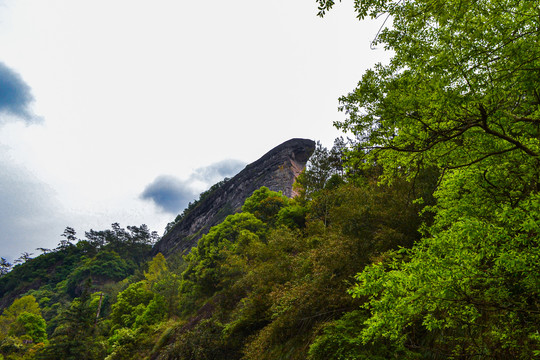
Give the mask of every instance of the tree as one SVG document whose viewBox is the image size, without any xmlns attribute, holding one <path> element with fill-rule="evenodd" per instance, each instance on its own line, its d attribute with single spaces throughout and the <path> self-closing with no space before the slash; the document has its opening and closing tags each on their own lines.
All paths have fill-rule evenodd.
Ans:
<svg viewBox="0 0 540 360">
<path fill-rule="evenodd" d="M 224 287 L 224 283 L 230 281 L 231 274 L 226 274 L 220 266 L 227 253 L 243 247 L 254 241 L 261 241 L 265 236 L 268 230 L 268 226 L 254 215 L 248 212 L 243 212 L 228 216 L 221 224 L 211 228 L 199 241 L 197 247 L 192 248 L 191 252 L 184 257 L 187 266 L 182 275 L 183 283 L 182 287 L 184 307 L 188 309 L 196 302 L 200 303 Z"/>
<path fill-rule="evenodd" d="M 265 187 L 264 186 L 254 192 L 250 197 L 246 199 L 241 211 L 250 213 L 260 220 L 266 223 L 272 224 L 276 221 L 276 217 L 280 210 L 289 204 L 289 199 L 280 192 L 272 191 Z"/>
<path fill-rule="evenodd" d="M 33 295 L 27 295 L 15 300 L 7 309 L 5 309 L 0 317 L 0 332 L 4 334 L 8 334 L 9 328 L 17 319 L 22 313 L 27 313 L 39 315 L 41 316 L 41 311 L 39 305 Z"/>
<path fill-rule="evenodd" d="M 64 249 L 75 244 L 72 244 L 77 241 L 76 232 L 72 227 L 66 227 L 64 231 L 61 235 L 64 239 L 60 241 L 59 245 L 58 245 L 57 249 Z"/>
<path fill-rule="evenodd" d="M 19 258 L 14 261 L 15 264 L 22 264 L 31 259 L 32 259 L 31 255 L 33 255 L 33 253 L 23 252 Z"/>
<path fill-rule="evenodd" d="M 101 358 L 105 358 L 103 344 L 97 336 L 95 325 L 97 306 L 93 307 L 92 297 L 90 293 L 90 282 L 88 280 L 80 297 L 73 300 L 69 307 L 60 316 L 60 324 L 55 330 L 48 346 L 46 346 L 40 354 L 38 358 L 47 359 L 86 360 Z"/>
<path fill-rule="evenodd" d="M 148 271 L 144 271 L 144 276 L 146 280 L 150 287 L 154 284 L 158 282 L 160 278 L 162 278 L 168 271 L 167 262 L 165 258 L 162 253 L 158 253 L 148 264 Z"/>
<path fill-rule="evenodd" d="M 373 43 L 382 44 L 395 54 L 387 66 L 379 64 L 365 73 L 357 88 L 347 96 L 341 98 L 341 110 L 349 114 L 348 119 L 335 123 L 339 128 L 353 133 L 356 137 L 358 154 L 367 154 L 383 163 L 389 172 L 399 167 L 414 169 L 425 164 L 436 164 L 444 169 L 457 169 L 493 157 L 500 159 L 510 156 L 528 167 L 539 167 L 540 83 L 536 71 L 540 61 L 537 50 L 539 41 L 537 7 L 534 2 L 515 0 L 501 0 L 485 1 L 480 4 L 470 1 L 363 1 L 355 0 L 358 18 L 385 16 L 393 20 L 392 26 L 383 28 Z M 331 6 L 332 2 L 321 0 L 325 7 Z"/>
<path fill-rule="evenodd" d="M 47 254 L 51 252 L 52 250 L 47 248 L 39 247 L 35 249 L 38 250 L 42 252 L 43 254 Z"/>
<path fill-rule="evenodd" d="M 38 343 L 43 342 L 47 339 L 46 327 L 46 323 L 42 316 L 38 314 L 23 312 L 17 318 L 16 322 L 17 328 L 13 334 L 20 337 L 26 335 L 30 337 L 34 343 Z"/>
<path fill-rule="evenodd" d="M 369 299 L 366 308 L 372 312 L 361 335 L 365 343 L 385 338 L 420 354 L 448 358 L 531 358 L 538 353 L 540 339 L 534 329 L 540 320 L 538 280 L 540 270 L 536 264 L 540 258 L 540 239 L 538 234 L 540 175 L 540 78 L 536 75 L 540 64 L 538 48 L 540 22 L 537 3 L 517 0 L 463 1 L 453 0 L 417 1 L 355 0 L 355 7 L 359 18 L 384 16 L 393 23 L 380 31 L 372 45 L 382 44 L 395 54 L 388 65 L 379 64 L 365 73 L 356 89 L 340 100 L 342 109 L 349 118 L 336 124 L 338 128 L 352 133 L 356 140 L 352 164 L 371 166 L 374 162 L 383 166 L 386 179 L 392 180 L 398 172 L 414 178 L 420 169 L 433 166 L 441 170 L 440 186 L 436 194 L 437 205 L 431 208 L 435 216 L 434 225 L 424 228 L 424 238 L 410 250 L 388 255 L 358 275 L 358 284 L 352 291 L 353 296 Z M 330 0 L 318 0 L 321 16 L 335 4 Z"/>
<path fill-rule="evenodd" d="M 8 262 L 5 258 L 1 257 L 0 260 L 0 277 L 7 274 L 10 271 L 12 264 Z"/>
<path fill-rule="evenodd" d="M 143 314 L 147 306 L 151 301 L 153 299 L 154 295 L 147 287 L 144 281 L 142 281 L 132 284 L 118 295 L 116 303 L 112 306 L 112 310 L 110 318 L 115 328 L 130 327 L 134 325 L 137 318 Z"/>
<path fill-rule="evenodd" d="M 167 311 L 167 314 L 170 318 L 176 311 L 178 306 L 179 296 L 179 287 L 180 281 L 179 277 L 168 269 L 167 262 L 164 256 L 159 252 L 148 264 L 148 271 L 144 272 L 147 288 L 152 290 L 156 296 L 154 296 L 154 303 L 150 302 L 146 312 L 148 313 L 153 306 L 163 299 L 164 307 Z"/>
<path fill-rule="evenodd" d="M 333 188 L 344 183 L 343 176 L 344 176 L 343 157 L 347 147 L 342 137 L 335 139 L 333 148 L 330 151 L 319 142 L 318 142 L 315 150 L 309 160 L 305 169 L 297 178 L 294 187 L 302 199 L 311 199 L 318 196 L 323 189 Z"/>
</svg>

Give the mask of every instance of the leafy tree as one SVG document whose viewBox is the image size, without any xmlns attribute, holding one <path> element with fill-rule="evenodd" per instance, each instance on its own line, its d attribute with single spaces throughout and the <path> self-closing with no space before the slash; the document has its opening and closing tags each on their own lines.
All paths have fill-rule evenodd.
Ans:
<svg viewBox="0 0 540 360">
<path fill-rule="evenodd" d="M 539 322 L 538 268 L 535 263 L 539 257 L 538 214 L 538 198 L 540 171 L 540 82 L 536 70 L 540 64 L 537 48 L 540 23 L 536 3 L 517 0 L 465 1 L 426 1 L 355 0 L 355 7 L 359 18 L 384 16 L 391 20 L 391 26 L 381 29 L 372 45 L 382 44 L 395 54 L 388 65 L 379 64 L 365 73 L 356 89 L 339 101 L 349 118 L 336 124 L 341 129 L 352 132 L 356 139 L 352 164 L 367 166 L 376 163 L 382 165 L 387 181 L 402 173 L 414 178 L 422 168 L 435 167 L 441 170 L 440 188 L 436 194 L 437 205 L 431 208 L 435 216 L 433 225 L 424 227 L 424 238 L 411 249 L 381 260 L 361 273 L 352 295 L 369 299 L 367 307 L 372 312 L 361 335 L 364 342 L 391 339 L 396 345 L 415 350 L 424 356 L 451 358 L 532 358 L 538 351 L 540 340 L 533 327 Z M 321 16 L 334 5 L 333 1 L 318 0 Z"/>
<path fill-rule="evenodd" d="M 151 289 L 155 294 L 154 298 L 149 304 L 146 311 L 148 312 L 152 312 L 151 308 L 156 307 L 158 302 L 168 317 L 170 317 L 177 313 L 177 309 L 179 300 L 179 294 L 180 280 L 179 276 L 168 269 L 167 262 L 164 256 L 159 252 L 148 264 L 148 271 L 144 271 L 144 275 L 146 280 L 147 288 Z M 159 319 L 155 318 L 153 322 Z"/>
<path fill-rule="evenodd" d="M 277 224 L 286 226 L 292 229 L 297 228 L 304 228 L 306 223 L 306 216 L 308 211 L 306 207 L 297 204 L 293 204 L 286 207 L 280 209 L 277 215 Z"/>
<path fill-rule="evenodd" d="M 356 310 L 345 314 L 344 316 L 337 320 L 323 324 L 321 333 L 310 346 L 308 360 L 383 360 L 396 357 L 398 354 L 400 359 L 406 359 L 408 355 L 407 352 L 401 351 L 387 341 L 380 341 L 368 344 L 364 344 L 360 336 L 361 331 L 363 327 L 363 322 L 367 320 L 368 316 L 365 311 Z"/>
<path fill-rule="evenodd" d="M 33 253 L 23 252 L 19 258 L 14 261 L 14 264 L 22 264 L 26 262 L 31 259 L 32 259 L 31 255 L 33 255 Z"/>
<path fill-rule="evenodd" d="M 162 278 L 166 272 L 168 272 L 167 262 L 164 256 L 159 252 L 148 264 L 148 271 L 145 271 L 144 274 L 146 280 L 150 286 L 158 282 L 161 276 Z"/>
<path fill-rule="evenodd" d="M 21 314 L 26 313 L 33 314 L 41 316 L 40 308 L 34 296 L 30 295 L 27 295 L 15 300 L 7 309 L 5 309 L 0 317 L 0 333 L 4 335 L 4 336 L 8 334 L 10 328 L 17 320 L 17 319 Z"/>
<path fill-rule="evenodd" d="M 250 213 L 260 220 L 264 222 L 272 224 L 276 221 L 276 217 L 281 209 L 289 204 L 289 199 L 280 192 L 272 191 L 265 187 L 264 186 L 254 192 L 250 197 L 246 199 L 242 207 L 242 211 Z"/>
<path fill-rule="evenodd" d="M 357 1 L 355 5 L 359 18 L 385 16 L 392 18 L 392 26 L 383 28 L 374 41 L 395 53 L 388 65 L 379 64 L 365 73 L 357 88 L 347 96 L 341 98 L 342 109 L 350 116 L 336 125 L 340 128 L 353 133 L 359 140 L 356 145 L 358 153 L 376 157 L 389 172 L 399 167 L 414 169 L 425 164 L 436 164 L 444 169 L 456 169 L 494 157 L 500 159 L 511 157 L 530 169 L 538 168 L 540 115 L 538 111 L 539 95 L 539 81 L 536 75 L 538 35 L 536 30 L 538 25 L 537 8 L 533 2 L 514 0 L 497 0 L 477 2 L 419 0 L 413 2 L 375 1 Z M 333 2 L 320 0 L 322 7 L 329 7 Z"/>
<path fill-rule="evenodd" d="M 51 252 L 52 250 L 47 248 L 39 247 L 35 249 L 38 250 L 42 252 L 42 254 L 46 254 Z"/>
<path fill-rule="evenodd" d="M 433 352 L 446 357 L 470 356 L 475 353 L 481 358 L 531 358 L 540 345 L 536 332 L 536 325 L 540 320 L 538 305 L 540 297 L 538 282 L 540 251 L 538 238 L 540 219 L 540 197 L 536 193 L 516 207 L 492 203 L 486 207 L 486 200 L 475 208 L 461 198 L 449 184 L 456 185 L 457 180 L 454 176 L 439 192 L 438 216 L 431 230 L 433 235 L 424 239 L 413 248 L 405 253 L 410 260 L 405 262 L 398 259 L 378 263 L 368 268 L 357 277 L 358 283 L 351 293 L 359 297 L 369 296 L 368 308 L 373 312 L 362 335 L 365 341 L 381 338 L 381 334 L 398 344 L 418 347 L 421 343 Z M 461 176 L 461 181 L 467 181 L 470 187 L 477 186 L 470 177 Z M 417 335 L 429 330 L 429 341 Z M 485 213 L 486 208 L 492 208 L 489 213 Z M 457 200 L 458 204 L 447 204 Z"/>
<path fill-rule="evenodd" d="M 37 345 L 47 340 L 46 323 L 41 314 L 40 308 L 35 299 L 32 295 L 27 295 L 15 300 L 3 313 L 0 319 L 0 353 L 6 355 L 8 359 L 32 358 L 32 353 L 42 345 Z"/>
<path fill-rule="evenodd" d="M 43 342 L 47 340 L 46 323 L 42 316 L 38 314 L 23 312 L 17 317 L 16 324 L 17 329 L 13 330 L 14 335 L 20 337 L 26 335 L 30 337 L 34 343 L 38 343 Z"/>
<path fill-rule="evenodd" d="M 219 265 L 226 255 L 226 250 L 233 250 L 238 246 L 243 246 L 249 242 L 263 239 L 267 231 L 267 226 L 260 220 L 250 213 L 238 213 L 227 217 L 222 223 L 214 227 L 205 235 L 199 240 L 198 244 L 185 258 L 187 265 L 186 270 L 182 273 L 183 285 L 183 289 L 185 296 L 185 301 L 190 297 L 189 303 L 194 299 L 201 301 L 205 298 L 212 295 L 217 291 L 223 287 L 222 281 L 225 280 Z"/>
<path fill-rule="evenodd" d="M 131 259 L 137 263 L 141 263 L 147 259 L 147 255 L 153 243 L 154 243 L 160 238 L 155 231 L 151 231 L 145 224 L 138 226 L 127 226 L 127 230 L 123 228 L 117 223 L 113 223 L 110 229 L 97 231 L 92 229 L 89 231 L 85 232 L 85 237 L 90 244 L 97 249 L 106 248 L 111 251 L 113 251 L 122 256 Z"/>
<path fill-rule="evenodd" d="M 334 145 L 330 151 L 318 142 L 315 150 L 309 160 L 305 168 L 300 174 L 293 185 L 293 189 L 298 193 L 297 200 L 302 201 L 310 200 L 317 197 L 322 194 L 324 189 L 333 189 L 345 183 L 345 178 L 344 163 L 343 159 L 347 150 L 345 141 L 341 137 L 334 140 Z"/>
<path fill-rule="evenodd" d="M 118 294 L 116 303 L 112 305 L 112 311 L 110 317 L 114 328 L 120 328 L 124 327 L 128 328 L 133 326 L 138 316 L 141 316 L 150 302 L 154 299 L 154 295 L 151 291 L 147 289 L 145 282 L 142 281 L 129 285 L 125 290 Z"/>
</svg>

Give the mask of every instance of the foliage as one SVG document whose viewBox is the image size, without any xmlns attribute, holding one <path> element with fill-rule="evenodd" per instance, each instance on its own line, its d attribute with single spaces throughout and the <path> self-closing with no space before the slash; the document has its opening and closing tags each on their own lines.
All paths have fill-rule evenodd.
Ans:
<svg viewBox="0 0 540 360">
<path fill-rule="evenodd" d="M 1 338 L 5 340 L 3 348 L 15 351 L 18 355 L 13 352 L 9 353 L 9 359 L 19 355 L 28 358 L 71 358 L 80 350 L 83 358 L 103 358 L 106 348 L 103 344 L 103 336 L 109 332 L 110 299 L 114 299 L 121 288 L 113 283 L 123 279 L 132 274 L 140 267 L 157 236 L 144 225 L 138 226 L 128 226 L 126 231 L 117 224 L 113 224 L 112 230 L 97 231 L 91 230 L 87 234 L 87 239 L 77 239 L 73 228 L 67 228 L 63 235 L 66 239 L 67 243 L 53 251 L 46 251 L 41 255 L 14 267 L 13 270 L 0 279 L 1 302 L 6 303 L 18 294 L 28 294 L 15 300 L 0 318 Z M 160 320 L 169 309 L 159 294 L 164 292 L 160 289 L 152 306 L 139 321 L 144 324 L 153 323 Z M 92 289 L 101 291 L 91 294 Z"/>
<path fill-rule="evenodd" d="M 416 343 L 421 340 L 408 335 L 410 328 L 423 328 L 432 333 L 429 346 L 433 352 L 450 357 L 473 353 L 485 358 L 530 358 L 539 344 L 534 335 L 540 320 L 538 313 L 538 304 L 540 284 L 538 280 L 540 252 L 538 237 L 540 206 L 540 197 L 536 193 L 517 207 L 504 206 L 494 211 L 487 222 L 483 213 L 466 215 L 446 226 L 431 237 L 425 239 L 408 252 L 409 262 L 395 261 L 373 265 L 357 277 L 359 283 L 351 292 L 356 296 L 370 296 L 369 307 L 374 315 L 366 322 L 369 326 L 363 333 L 363 338 L 367 341 L 383 335 L 401 344 Z M 434 227 L 439 227 L 446 219 L 441 215 Z"/>
<path fill-rule="evenodd" d="M 19 316 L 23 314 L 33 314 L 41 316 L 40 308 L 38 303 L 36 301 L 35 297 L 31 295 L 27 295 L 15 300 L 9 307 L 5 309 L 0 317 L 0 333 L 3 337 L 10 333 L 10 329 L 16 322 Z"/>
<path fill-rule="evenodd" d="M 47 339 L 46 326 L 46 322 L 40 314 L 36 314 L 27 312 L 22 312 L 17 318 L 16 323 L 18 329 L 14 330 L 14 335 L 21 336 L 28 335 L 34 343 L 38 343 L 43 342 Z"/>
<path fill-rule="evenodd" d="M 158 254 L 145 265 L 151 245 L 158 237 L 145 226 L 121 228 L 116 222 L 109 230 L 86 232 L 86 239 L 77 239 L 75 229 L 67 227 L 58 248 L 33 259 L 25 252 L 14 268 L 3 258 L 0 271 L 1 304 L 5 311 L 0 317 L 0 358 L 83 359 L 314 359 L 528 359 L 540 356 L 540 279 L 540 96 L 538 43 L 540 23 L 536 2 L 515 0 L 411 0 L 354 0 L 358 18 L 386 18 L 371 46 L 382 45 L 394 55 L 387 65 L 378 64 L 364 74 L 356 89 L 339 100 L 347 118 L 334 125 L 353 136 L 347 144 L 339 137 L 330 151 L 319 144 L 295 186 L 295 200 L 263 187 L 246 200 L 241 213 L 229 216 L 203 236 L 196 247 L 181 259 Z M 226 180 L 215 185 L 167 226 L 166 232 L 196 209 L 200 202 L 224 185 Z M 335 5 L 335 0 L 316 0 L 321 17 Z"/>
<path fill-rule="evenodd" d="M 92 301 L 92 297 L 89 291 L 91 285 L 88 281 L 80 297 L 73 300 L 68 308 L 61 315 L 60 325 L 55 330 L 50 340 L 50 344 L 44 348 L 40 352 L 38 356 L 41 359 L 61 359 L 72 360 L 81 359 L 88 360 L 92 359 L 103 358 L 105 349 L 96 333 L 98 329 L 96 316 L 97 308 Z"/>
<path fill-rule="evenodd" d="M 254 192 L 250 197 L 246 199 L 242 207 L 242 211 L 252 214 L 258 219 L 269 224 L 274 224 L 281 209 L 289 205 L 289 199 L 280 192 L 272 191 L 265 187 L 264 186 Z"/>
<path fill-rule="evenodd" d="M 32 292 L 46 307 L 46 314 L 53 314 L 49 322 L 49 342 L 36 352 L 39 359 L 72 358 L 76 352 L 89 359 L 125 359 L 149 357 L 163 359 L 205 358 L 214 359 L 305 359 L 311 343 L 316 339 L 322 324 L 336 320 L 362 303 L 346 294 L 353 275 L 370 262 L 371 258 L 399 245 L 408 245 L 417 238 L 418 212 L 420 205 L 413 205 L 405 182 L 396 181 L 393 185 L 378 186 L 374 179 L 366 179 L 357 185 L 347 181 L 320 189 L 311 201 L 285 198 L 282 194 L 261 187 L 246 202 L 242 212 L 231 216 L 208 232 L 182 261 L 159 254 L 127 279 L 115 285 L 102 283 L 104 278 L 111 282 L 121 263 L 131 255 L 120 257 L 110 248 L 122 231 L 89 232 L 84 246 L 70 246 L 65 251 L 82 251 L 79 262 L 66 279 L 54 287 L 46 286 Z M 59 297 L 58 293 L 66 294 L 72 284 L 82 284 L 80 298 Z M 326 223 L 320 217 L 320 204 L 324 199 L 326 206 Z M 360 350 L 369 354 L 369 348 Z M 93 280 L 92 285 L 83 279 Z M 106 294 L 101 302 L 101 292 Z"/>
<path fill-rule="evenodd" d="M 205 235 L 199 241 L 198 246 L 194 248 L 185 258 L 187 264 L 187 268 L 182 274 L 183 281 L 182 290 L 184 293 L 184 306 L 189 309 L 192 299 L 197 299 L 199 302 L 222 288 L 224 278 L 220 270 L 219 262 L 225 258 L 225 251 L 244 246 L 253 241 L 258 241 L 264 239 L 267 229 L 266 225 L 260 220 L 250 213 L 238 213 L 227 217 L 222 223 L 214 227 Z"/>
<path fill-rule="evenodd" d="M 33 296 L 27 295 L 15 300 L 9 307 L 5 309 L 0 317 L 0 354 L 7 356 L 8 359 L 25 356 L 31 353 L 37 347 L 37 344 L 47 341 L 46 323 L 41 314 L 40 307 Z"/>
<path fill-rule="evenodd" d="M 133 326 L 139 316 L 142 316 L 150 302 L 154 299 L 154 294 L 149 290 L 144 282 L 140 281 L 129 286 L 125 290 L 118 294 L 116 302 L 112 307 L 112 310 L 110 318 L 114 328 L 115 326 L 128 328 Z"/>
<path fill-rule="evenodd" d="M 104 250 L 101 251 L 95 256 L 82 262 L 68 278 L 67 287 L 67 292 L 72 296 L 80 295 L 85 280 L 88 279 L 103 281 L 116 281 L 121 280 L 128 276 L 135 268 L 135 264 L 132 262 L 128 262 L 113 251 Z"/>
<path fill-rule="evenodd" d="M 298 176 L 294 185 L 294 189 L 299 193 L 301 199 L 311 199 L 321 192 L 324 188 L 335 188 L 343 183 L 344 168 L 343 167 L 343 157 L 346 149 L 346 145 L 342 137 L 335 140 L 333 148 L 330 150 L 322 146 L 321 142 L 317 142 L 317 145 L 307 164 L 306 169 Z"/>
<path fill-rule="evenodd" d="M 464 1 L 356 1 L 355 6 L 359 18 L 386 16 L 393 23 L 380 31 L 372 45 L 382 44 L 394 54 L 388 65 L 379 64 L 365 73 L 356 89 L 339 101 L 349 118 L 336 124 L 339 128 L 352 133 L 356 140 L 349 165 L 353 167 L 370 167 L 375 162 L 384 168 L 384 179 L 392 181 L 400 173 L 414 179 L 423 168 L 436 167 L 441 171 L 440 186 L 436 194 L 437 204 L 430 209 L 434 215 L 434 223 L 423 226 L 424 238 L 413 247 L 374 264 L 358 275 L 352 295 L 369 299 L 366 308 L 372 312 L 361 335 L 364 342 L 390 340 L 396 345 L 416 350 L 423 356 L 439 358 L 476 358 L 480 359 L 529 358 L 538 355 L 539 341 L 535 328 L 539 321 L 538 267 L 539 243 L 537 227 L 540 162 L 539 123 L 538 37 L 539 19 L 536 3 L 518 0 Z M 322 13 L 330 8 L 334 2 L 322 0 L 318 2 Z"/>
<path fill-rule="evenodd" d="M 531 169 L 536 168 L 539 151 L 538 125 L 540 121 L 538 110 L 538 78 L 535 71 L 539 60 L 537 55 L 538 25 L 537 7 L 531 2 L 515 0 L 497 0 L 477 2 L 467 1 L 428 1 L 420 0 L 412 2 L 377 1 L 354 1 L 359 18 L 389 16 L 393 25 L 383 29 L 375 41 L 394 53 L 389 65 L 379 65 L 364 74 L 357 88 L 347 96 L 340 99 L 343 109 L 349 118 L 336 124 L 340 128 L 357 136 L 357 156 L 367 153 L 370 159 L 376 157 L 389 173 L 398 167 L 413 169 L 426 164 L 437 165 L 444 169 L 461 168 L 494 156 L 498 160 L 511 157 Z"/>
<path fill-rule="evenodd" d="M 180 277 L 169 269 L 165 258 L 160 252 L 148 263 L 148 271 L 144 273 L 147 287 L 152 290 L 154 294 L 154 298 L 150 303 L 145 313 L 148 314 L 152 313 L 152 309 L 159 304 L 160 309 L 165 312 L 158 317 L 160 318 L 164 316 L 169 318 L 178 313 Z M 146 323 L 153 323 L 158 318 L 157 314 L 152 321 L 146 321 Z"/>
<path fill-rule="evenodd" d="M 396 357 L 398 354 L 400 359 L 411 359 L 415 358 L 413 354 L 398 348 L 387 341 L 382 340 L 372 343 L 364 344 L 360 336 L 363 324 L 369 315 L 364 311 L 357 310 L 347 313 L 340 319 L 330 322 L 324 324 L 321 330 L 322 334 L 316 338 L 310 346 L 308 360 L 382 360 Z"/>
</svg>

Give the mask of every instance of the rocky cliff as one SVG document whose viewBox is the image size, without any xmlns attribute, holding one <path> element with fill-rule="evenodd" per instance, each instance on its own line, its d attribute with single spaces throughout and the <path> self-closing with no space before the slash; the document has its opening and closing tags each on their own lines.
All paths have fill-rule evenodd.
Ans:
<svg viewBox="0 0 540 360">
<path fill-rule="evenodd" d="M 253 192 L 261 187 L 265 186 L 274 191 L 282 191 L 285 196 L 294 197 L 292 186 L 296 178 L 304 168 L 315 147 L 315 141 L 304 139 L 292 139 L 271 150 L 258 160 L 248 165 L 234 177 L 210 193 L 203 199 L 172 228 L 160 241 L 156 243 L 153 249 L 154 254 L 160 252 L 166 255 L 178 252 L 184 253 L 189 251 L 197 242 L 211 227 L 220 223 L 229 215 L 239 211 L 244 202 Z"/>
</svg>

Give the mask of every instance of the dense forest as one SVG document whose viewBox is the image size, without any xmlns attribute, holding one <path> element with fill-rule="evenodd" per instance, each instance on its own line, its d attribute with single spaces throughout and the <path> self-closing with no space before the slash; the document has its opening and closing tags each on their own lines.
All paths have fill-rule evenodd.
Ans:
<svg viewBox="0 0 540 360">
<path fill-rule="evenodd" d="M 354 90 L 339 100 L 345 119 L 334 124 L 349 138 L 339 138 L 329 150 L 319 144 L 295 186 L 297 196 L 291 199 L 263 187 L 246 200 L 241 210 L 210 230 L 188 254 L 149 257 L 152 245 L 159 237 L 144 225 L 124 228 L 115 223 L 110 230 L 88 231 L 81 240 L 74 229 L 67 227 L 57 248 L 34 258 L 26 252 L 13 267 L 2 258 L 0 284 L 0 359 L 258 359 L 335 359 L 531 359 L 540 357 L 540 10 L 538 1 L 502 0 L 396 0 L 354 0 L 358 18 L 386 18 L 371 45 L 383 46 L 393 54 L 388 64 L 378 64 L 366 72 Z M 331 0 L 318 0 L 320 17 L 337 5 Z"/>
</svg>

